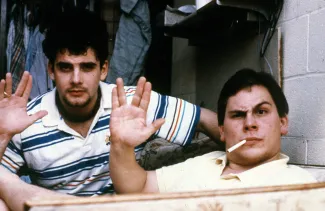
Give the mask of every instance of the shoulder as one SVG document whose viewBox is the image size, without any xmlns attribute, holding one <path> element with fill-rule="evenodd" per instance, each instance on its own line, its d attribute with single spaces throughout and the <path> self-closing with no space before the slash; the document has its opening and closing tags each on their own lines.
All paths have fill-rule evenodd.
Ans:
<svg viewBox="0 0 325 211">
<path fill-rule="evenodd" d="M 225 152 L 221 151 L 215 151 L 208 153 L 198 156 L 188 159 L 189 160 L 214 160 L 219 158 L 225 155 Z"/>
<path fill-rule="evenodd" d="M 316 178 L 309 172 L 306 170 L 298 166 L 294 165 L 289 165 L 284 173 L 291 177 L 292 175 L 292 179 L 293 181 L 310 182 L 317 182 Z"/>
<path fill-rule="evenodd" d="M 41 103 L 52 95 L 55 96 L 55 91 L 53 90 L 38 96 L 34 98 L 30 101 L 27 104 L 27 112 L 30 114 L 35 113 L 40 110 L 41 110 Z"/>
<path fill-rule="evenodd" d="M 210 165 L 210 164 L 214 166 L 216 164 L 216 160 L 219 158 L 224 156 L 225 154 L 225 152 L 221 151 L 214 151 L 203 155 L 190 158 L 183 162 L 170 166 L 164 167 L 167 168 L 178 168 L 182 166 L 186 168 L 188 165 L 192 170 L 193 165 L 196 165 L 196 168 L 204 168 L 207 166 L 205 165 Z"/>
<path fill-rule="evenodd" d="M 102 82 L 102 80 L 99 84 L 100 90 L 101 88 L 102 93 L 108 93 L 112 92 L 113 88 L 117 86 L 115 84 L 111 84 L 106 82 Z"/>
</svg>

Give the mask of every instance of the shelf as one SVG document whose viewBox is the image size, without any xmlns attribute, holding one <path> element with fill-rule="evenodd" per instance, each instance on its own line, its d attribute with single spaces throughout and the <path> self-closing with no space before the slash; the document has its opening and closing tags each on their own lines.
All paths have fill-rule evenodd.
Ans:
<svg viewBox="0 0 325 211">
<path fill-rule="evenodd" d="M 267 23 L 272 19 L 272 15 L 276 10 L 276 0 L 216 0 L 210 2 L 195 12 L 189 15 L 179 12 L 174 12 L 167 8 L 164 12 L 164 24 L 165 34 L 168 36 L 186 38 L 191 40 L 200 39 L 204 39 L 208 37 L 215 38 L 227 37 L 231 33 L 238 31 L 239 27 L 242 30 L 249 30 L 260 27 L 263 28 L 260 23 Z"/>
</svg>

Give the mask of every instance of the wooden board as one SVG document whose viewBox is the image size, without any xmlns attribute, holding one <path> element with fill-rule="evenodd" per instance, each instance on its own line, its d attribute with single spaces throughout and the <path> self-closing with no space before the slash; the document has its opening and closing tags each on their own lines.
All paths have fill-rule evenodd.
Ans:
<svg viewBox="0 0 325 211">
<path fill-rule="evenodd" d="M 62 210 L 66 211 L 79 210 L 83 211 L 98 210 L 103 210 L 108 211 L 112 210 L 121 211 L 129 210 L 138 211 L 160 211 L 164 210 L 179 211 L 184 210 L 221 211 L 239 210 L 243 211 L 248 210 L 261 211 L 282 211 L 295 210 L 299 211 L 310 210 L 323 210 L 325 207 L 325 183 L 312 183 L 314 184 L 294 185 L 280 186 L 253 188 L 223 190 L 217 191 L 209 191 L 181 193 L 156 194 L 128 195 L 98 197 L 86 198 L 63 199 L 57 198 L 45 199 L 35 199 L 26 202 L 26 210 L 35 211 L 50 211 Z"/>
</svg>

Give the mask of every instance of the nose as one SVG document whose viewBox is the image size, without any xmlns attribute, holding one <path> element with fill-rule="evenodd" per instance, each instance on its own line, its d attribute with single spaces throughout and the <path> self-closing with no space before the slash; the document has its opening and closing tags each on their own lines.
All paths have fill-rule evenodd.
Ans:
<svg viewBox="0 0 325 211">
<path fill-rule="evenodd" d="M 245 118 L 244 123 L 244 130 L 247 131 L 256 130 L 258 129 L 257 120 L 256 122 L 256 117 L 253 115 L 248 113 Z"/>
<path fill-rule="evenodd" d="M 82 83 L 82 79 L 81 70 L 80 72 L 79 68 L 75 68 L 72 74 L 71 82 L 75 84 L 79 84 Z"/>
</svg>

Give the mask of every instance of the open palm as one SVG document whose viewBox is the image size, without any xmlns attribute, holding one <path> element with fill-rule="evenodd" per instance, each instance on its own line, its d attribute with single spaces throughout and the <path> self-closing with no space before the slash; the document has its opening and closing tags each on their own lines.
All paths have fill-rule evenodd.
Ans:
<svg viewBox="0 0 325 211">
<path fill-rule="evenodd" d="M 31 89 L 32 85 L 32 78 L 27 71 L 23 75 L 15 93 L 12 96 L 12 79 L 10 74 L 6 74 L 6 81 L 1 79 L 0 86 L 0 134 L 9 136 L 10 138 L 14 135 L 21 132 L 36 121 L 46 115 L 48 113 L 45 111 L 40 111 L 32 115 L 28 115 L 26 107 Z"/>
<path fill-rule="evenodd" d="M 126 99 L 123 83 L 122 79 L 117 79 L 116 83 L 117 87 L 113 89 L 112 94 L 112 111 L 110 121 L 110 125 L 111 141 L 116 143 L 118 142 L 129 146 L 134 147 L 142 143 L 148 139 L 153 133 L 159 129 L 164 122 L 164 119 L 159 119 L 150 124 L 146 124 L 146 115 L 150 100 L 151 89 L 151 85 L 143 76 L 139 80 L 136 91 L 131 104 L 127 104 Z"/>
</svg>

